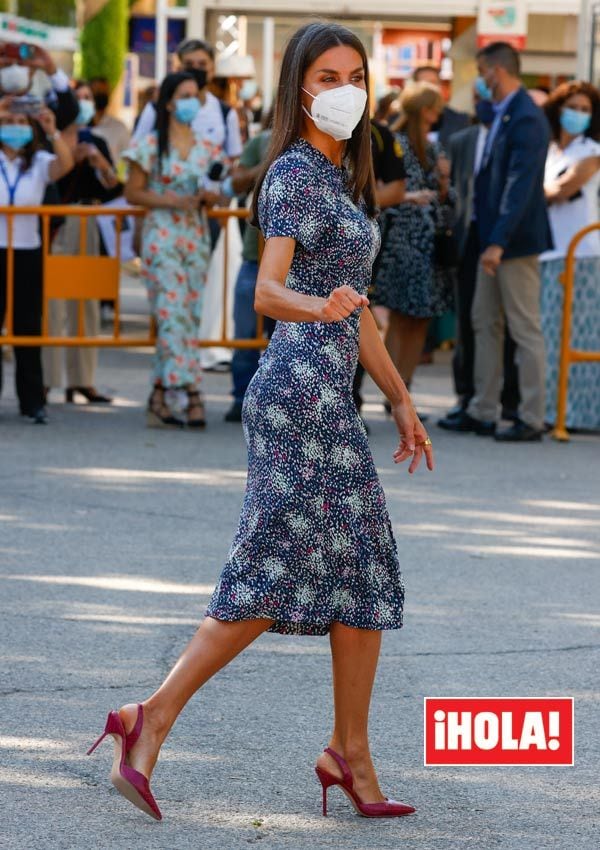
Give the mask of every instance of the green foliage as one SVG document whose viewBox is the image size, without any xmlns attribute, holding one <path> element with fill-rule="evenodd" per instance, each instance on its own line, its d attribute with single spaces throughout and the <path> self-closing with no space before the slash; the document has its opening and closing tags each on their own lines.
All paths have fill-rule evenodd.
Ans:
<svg viewBox="0 0 600 850">
<path fill-rule="evenodd" d="M 96 16 L 86 24 L 81 34 L 82 70 L 84 78 L 89 79 L 93 77 L 102 76 L 107 78 L 112 89 L 117 84 L 122 74 L 125 55 L 127 50 L 129 6 L 128 0 L 110 0 Z"/>
<path fill-rule="evenodd" d="M 18 5 L 18 13 L 20 17 L 40 21 L 48 25 L 67 26 L 75 26 L 75 0 L 19 0 Z M 8 6 L 6 2 L 3 6 Z"/>
</svg>

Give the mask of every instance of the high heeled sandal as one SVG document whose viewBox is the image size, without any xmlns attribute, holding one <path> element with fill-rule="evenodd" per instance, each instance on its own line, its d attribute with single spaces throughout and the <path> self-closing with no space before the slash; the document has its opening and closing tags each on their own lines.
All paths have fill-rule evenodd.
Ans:
<svg viewBox="0 0 600 850">
<path fill-rule="evenodd" d="M 103 403 L 110 404 L 113 400 L 112 398 L 101 394 L 93 387 L 78 387 L 67 387 L 65 394 L 65 399 L 66 403 L 73 403 L 75 399 L 75 392 L 81 395 L 90 403 Z"/>
<path fill-rule="evenodd" d="M 146 415 L 146 421 L 147 427 L 162 428 L 170 428 L 183 429 L 185 423 L 181 420 L 174 416 L 164 401 L 164 388 L 155 386 L 148 400 Z"/>
<path fill-rule="evenodd" d="M 206 425 L 205 412 L 201 394 L 197 390 L 187 391 L 188 399 L 187 415 L 188 413 L 187 427 L 196 428 L 204 428 Z M 189 413 L 193 410 L 200 410 L 202 414 L 200 418 L 191 420 L 189 418 Z"/>
<path fill-rule="evenodd" d="M 151 791 L 148 779 L 141 773 L 126 763 L 126 756 L 138 739 L 143 725 L 143 708 L 141 703 L 138 707 L 138 715 L 133 730 L 127 735 L 118 711 L 109 712 L 103 733 L 91 746 L 85 755 L 91 755 L 106 736 L 111 735 L 114 740 L 114 752 L 113 763 L 110 776 L 112 783 L 123 796 L 138 808 L 156 820 L 162 820 L 162 815 Z"/>
<path fill-rule="evenodd" d="M 323 750 L 335 759 L 342 771 L 342 778 L 337 777 L 317 765 L 315 769 L 322 786 L 323 799 L 323 816 L 327 816 L 327 789 L 332 786 L 339 785 L 351 802 L 358 814 L 365 817 L 393 817 L 407 815 L 416 811 L 415 807 L 387 798 L 382 802 L 368 803 L 363 802 L 354 789 L 352 773 L 345 759 L 328 746 Z"/>
</svg>

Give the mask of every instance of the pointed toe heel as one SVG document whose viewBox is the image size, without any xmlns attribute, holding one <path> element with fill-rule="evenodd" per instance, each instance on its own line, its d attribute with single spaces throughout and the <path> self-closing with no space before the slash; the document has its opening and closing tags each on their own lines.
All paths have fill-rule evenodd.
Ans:
<svg viewBox="0 0 600 850">
<path fill-rule="evenodd" d="M 342 771 L 342 778 L 337 777 L 317 765 L 315 771 L 322 786 L 322 807 L 323 815 L 327 816 L 327 788 L 338 785 L 346 795 L 359 815 L 366 817 L 397 817 L 414 813 L 416 809 L 410 805 L 386 798 L 383 802 L 369 803 L 363 802 L 354 789 L 352 773 L 345 759 L 328 746 L 324 751 L 331 755 L 339 765 Z"/>
<path fill-rule="evenodd" d="M 151 791 L 148 779 L 143 774 L 126 764 L 126 756 L 138 739 L 143 725 L 143 706 L 138 704 L 138 713 L 135 726 L 129 734 L 126 733 L 118 711 L 109 711 L 104 731 L 88 750 L 86 755 L 91 755 L 102 741 L 109 735 L 114 738 L 114 754 L 111 772 L 111 781 L 121 795 L 138 808 L 156 820 L 162 820 L 162 815 Z"/>
</svg>

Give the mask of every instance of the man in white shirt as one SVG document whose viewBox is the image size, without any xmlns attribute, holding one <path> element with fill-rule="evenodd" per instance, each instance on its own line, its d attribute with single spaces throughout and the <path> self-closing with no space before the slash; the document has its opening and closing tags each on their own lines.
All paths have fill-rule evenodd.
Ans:
<svg viewBox="0 0 600 850">
<path fill-rule="evenodd" d="M 215 58 L 214 49 L 206 42 L 195 39 L 188 39 L 177 47 L 178 69 L 192 74 L 197 81 L 200 91 L 199 98 L 201 107 L 192 125 L 196 133 L 221 148 L 230 160 L 235 160 L 241 155 L 242 147 L 237 111 L 221 101 L 208 91 L 207 86 L 214 74 Z M 155 107 L 150 102 L 143 110 L 133 135 L 134 139 L 142 138 L 154 129 L 155 117 Z"/>
</svg>

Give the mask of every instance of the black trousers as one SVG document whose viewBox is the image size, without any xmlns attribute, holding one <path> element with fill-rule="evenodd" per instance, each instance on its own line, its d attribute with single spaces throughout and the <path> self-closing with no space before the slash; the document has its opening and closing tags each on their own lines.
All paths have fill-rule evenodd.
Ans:
<svg viewBox="0 0 600 850">
<path fill-rule="evenodd" d="M 466 408 L 474 393 L 474 336 L 471 317 L 471 310 L 475 291 L 480 248 L 476 225 L 473 221 L 470 227 L 464 252 L 457 270 L 455 282 L 456 342 L 452 364 L 455 390 L 462 407 Z M 516 346 L 506 329 L 504 352 L 504 380 L 501 401 L 503 409 L 508 412 L 517 412 L 520 399 L 517 367 L 515 361 Z"/>
<path fill-rule="evenodd" d="M 38 336 L 41 332 L 42 296 L 42 256 L 41 249 L 14 249 L 14 294 L 13 329 L 15 334 Z M 21 413 L 30 414 L 44 405 L 43 383 L 40 347 L 14 346 L 16 364 L 15 385 Z M 4 323 L 6 308 L 6 268 L 7 252 L 5 248 L 0 248 L 0 326 Z M 0 393 L 2 389 L 2 358 L 0 350 Z"/>
</svg>

